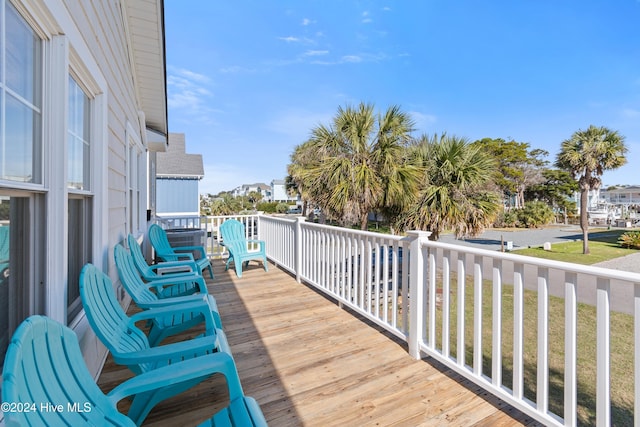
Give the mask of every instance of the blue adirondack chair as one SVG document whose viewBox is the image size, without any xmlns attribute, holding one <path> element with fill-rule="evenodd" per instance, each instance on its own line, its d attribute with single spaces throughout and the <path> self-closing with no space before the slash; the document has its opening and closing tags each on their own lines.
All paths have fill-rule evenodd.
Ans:
<svg viewBox="0 0 640 427">
<path fill-rule="evenodd" d="M 151 265 L 147 264 L 139 244 L 135 237 L 130 233 L 127 238 L 127 244 L 137 269 L 144 280 L 149 281 L 175 275 L 199 275 L 199 269 L 195 261 L 183 260 L 185 261 L 161 262 Z"/>
<path fill-rule="evenodd" d="M 163 367 L 134 377 L 119 385 L 106 395 L 100 390 L 86 367 L 75 333 L 66 326 L 42 316 L 31 316 L 18 327 L 11 340 L 4 363 L 2 389 L 2 401 L 9 404 L 20 404 L 24 408 L 35 410 L 4 411 L 6 426 L 87 426 L 115 426 L 130 427 L 142 424 L 148 412 L 135 413 L 136 408 L 142 399 L 157 401 L 154 397 L 167 397 L 165 390 L 181 383 L 190 384 L 204 376 L 222 373 L 226 378 L 231 404 L 200 426 L 267 426 L 266 421 L 257 403 L 253 398 L 244 396 L 233 358 L 225 353 L 217 353 Z M 117 402 L 132 395 L 135 402 L 127 416 L 117 411 Z M 55 406 L 40 407 L 48 403 Z"/>
<path fill-rule="evenodd" d="M 242 223 L 234 219 L 230 219 L 223 222 L 220 226 L 220 231 L 222 238 L 222 244 L 227 248 L 229 255 L 226 264 L 226 269 L 228 269 L 231 262 L 234 262 L 236 273 L 238 277 L 242 277 L 242 268 L 247 266 L 250 260 L 257 260 L 262 261 L 265 271 L 268 271 L 265 244 L 263 240 L 256 240 L 246 239 L 245 228 Z M 248 245 L 257 246 L 257 250 L 249 251 Z"/>
<path fill-rule="evenodd" d="M 208 269 L 211 278 L 214 279 L 213 269 L 203 246 L 188 246 L 172 247 L 169 242 L 165 231 L 158 224 L 152 224 L 148 231 L 148 236 L 157 256 L 164 261 L 171 261 L 188 260 L 195 261 L 198 266 L 200 275 L 204 269 Z M 192 251 L 196 251 L 200 253 L 200 257 L 195 260 Z"/>
<path fill-rule="evenodd" d="M 180 304 L 205 300 L 209 305 L 217 328 L 222 328 L 222 323 L 214 297 L 208 294 L 204 278 L 199 275 L 173 275 L 169 277 L 161 277 L 146 283 L 141 278 L 134 262 L 132 254 L 121 245 L 117 244 L 114 249 L 114 258 L 119 277 L 122 284 L 135 303 L 144 310 L 168 306 L 175 307 Z M 204 316 L 199 312 L 195 312 L 188 315 L 172 316 L 171 321 L 177 328 L 181 324 L 186 330 L 205 321 Z M 163 329 L 154 328 L 153 324 L 150 333 L 150 340 L 155 342 L 155 335 Z M 155 288 L 155 292 L 151 292 L 150 288 Z"/>
<path fill-rule="evenodd" d="M 185 325 L 174 322 L 172 318 L 183 316 L 188 319 L 195 312 L 200 312 L 204 321 L 205 335 L 199 343 L 203 345 L 206 351 L 221 351 L 230 352 L 224 331 L 216 327 L 216 322 L 206 298 L 169 306 L 150 309 L 140 312 L 128 317 L 117 300 L 110 278 L 90 263 L 82 268 L 80 279 L 80 294 L 87 317 L 96 334 L 113 354 L 116 362 L 127 365 L 135 372 L 141 372 L 145 370 L 145 366 L 139 366 L 140 362 L 126 363 L 129 351 L 153 348 L 155 352 L 160 348 L 169 346 L 157 346 L 164 338 L 188 330 Z M 162 338 L 148 336 L 137 327 L 136 323 L 141 321 L 148 321 L 162 332 L 155 333 Z"/>
</svg>

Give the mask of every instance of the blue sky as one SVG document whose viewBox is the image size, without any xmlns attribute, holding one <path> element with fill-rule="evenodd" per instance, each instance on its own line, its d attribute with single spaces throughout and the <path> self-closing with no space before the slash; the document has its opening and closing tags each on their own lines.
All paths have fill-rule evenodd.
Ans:
<svg viewBox="0 0 640 427">
<path fill-rule="evenodd" d="M 215 193 L 244 184 L 284 178 L 292 149 L 307 139 L 313 126 L 330 122 L 339 106 L 373 103 L 380 112 L 395 104 L 411 114 L 416 124 L 415 136 L 445 132 L 474 140 L 486 137 L 512 139 L 549 151 L 552 162 L 563 140 L 589 125 L 606 126 L 624 135 L 629 149 L 627 166 L 604 174 L 604 185 L 640 184 L 640 18 L 640 0 L 523 0 L 507 1 L 447 0 L 401 1 L 299 0 L 265 1 L 165 0 L 169 130 L 186 134 L 187 152 L 203 154 L 205 174 L 200 186 L 200 193 Z"/>
</svg>

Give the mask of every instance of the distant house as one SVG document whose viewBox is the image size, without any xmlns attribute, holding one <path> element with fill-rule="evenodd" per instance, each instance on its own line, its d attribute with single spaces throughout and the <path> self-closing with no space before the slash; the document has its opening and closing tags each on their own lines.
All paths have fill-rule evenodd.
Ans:
<svg viewBox="0 0 640 427">
<path fill-rule="evenodd" d="M 113 259 L 113 248 L 130 233 L 141 237 L 147 229 L 147 210 L 154 211 L 153 175 L 147 171 L 155 167 L 153 155 L 148 163 L 147 153 L 165 150 L 167 145 L 167 112 L 164 43 L 163 1 L 0 0 L 0 224 L 8 229 L 8 258 L 9 272 L 0 279 L 0 366 L 3 362 L 9 338 L 23 319 L 33 314 L 43 314 L 72 328 L 78 336 L 87 365 L 93 375 L 100 370 L 107 353 L 90 329 L 79 296 L 79 272 L 85 263 L 92 262 L 110 276 L 123 305 L 128 304 L 129 298 L 121 291 Z"/>
<path fill-rule="evenodd" d="M 199 182 L 204 176 L 203 158 L 201 154 L 187 154 L 185 147 L 185 135 L 181 133 L 169 133 L 169 146 L 166 152 L 157 152 L 156 187 L 156 216 L 168 216 L 177 217 L 184 216 L 199 216 Z"/>
<path fill-rule="evenodd" d="M 256 192 L 262 195 L 262 201 L 272 201 L 272 195 L 271 186 L 264 183 L 255 183 L 253 184 L 244 184 L 235 188 L 231 193 L 233 197 L 239 197 L 248 196 L 252 192 Z"/>
<path fill-rule="evenodd" d="M 605 190 L 604 189 L 600 191 L 600 197 L 605 201 L 612 204 L 626 206 L 636 205 L 640 206 L 640 186 L 634 185 L 628 185 L 630 186 L 612 187 Z"/>
<path fill-rule="evenodd" d="M 296 195 L 291 195 L 287 192 L 285 180 L 274 179 L 271 183 L 272 192 L 273 196 L 273 201 L 280 202 L 286 202 L 284 203 L 293 202 L 297 202 L 300 198 Z"/>
</svg>

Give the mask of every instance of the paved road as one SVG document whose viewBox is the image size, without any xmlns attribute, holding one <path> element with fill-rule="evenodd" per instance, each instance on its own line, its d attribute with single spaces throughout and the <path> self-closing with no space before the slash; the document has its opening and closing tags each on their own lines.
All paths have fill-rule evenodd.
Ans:
<svg viewBox="0 0 640 427">
<path fill-rule="evenodd" d="M 513 249 L 524 248 L 531 246 L 542 246 L 545 242 L 556 243 L 582 239 L 582 233 L 578 227 L 566 226 L 559 226 L 542 229 L 515 231 L 503 231 L 489 230 L 475 238 L 460 240 L 455 239 L 453 235 L 442 235 L 439 241 L 482 248 L 490 250 L 500 250 L 502 242 L 513 241 Z M 611 310 L 633 314 L 633 287 L 627 283 L 612 280 L 611 287 Z M 640 273 L 640 252 L 627 256 L 595 264 L 593 266 Z M 596 285 L 595 281 L 588 278 L 578 277 L 578 301 L 595 305 Z M 551 270 L 549 278 L 549 294 L 564 298 L 564 278 L 561 272 Z M 534 271 L 528 271 L 525 267 L 525 287 L 536 291 L 537 285 L 537 279 Z M 512 271 L 507 271 L 511 266 L 505 265 L 504 277 L 512 277 Z M 491 265 L 485 265 L 485 271 L 490 272 Z"/>
</svg>

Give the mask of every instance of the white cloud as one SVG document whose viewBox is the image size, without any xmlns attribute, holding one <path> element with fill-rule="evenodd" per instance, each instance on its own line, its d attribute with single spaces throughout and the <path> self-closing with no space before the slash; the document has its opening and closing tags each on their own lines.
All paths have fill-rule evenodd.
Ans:
<svg viewBox="0 0 640 427">
<path fill-rule="evenodd" d="M 357 55 L 346 55 L 341 58 L 343 62 L 352 63 L 359 63 L 363 61 L 362 57 Z"/>
<path fill-rule="evenodd" d="M 313 22 L 310 19 L 306 18 L 305 17 L 302 21 L 301 25 L 303 26 L 307 26 L 311 24 Z"/>
<path fill-rule="evenodd" d="M 284 41 L 288 43 L 299 42 L 300 40 L 299 38 L 292 36 L 288 36 L 286 37 L 279 37 L 279 39 Z"/>
<path fill-rule="evenodd" d="M 369 11 L 364 11 L 362 14 L 362 20 L 361 22 L 365 24 L 373 22 L 373 20 L 371 19 Z"/>
<path fill-rule="evenodd" d="M 327 50 L 308 50 L 302 55 L 305 56 L 323 56 L 329 54 L 329 51 Z"/>
<path fill-rule="evenodd" d="M 640 118 L 640 110 L 639 110 L 627 108 L 622 110 L 622 114 L 624 117 L 631 118 Z"/>
<path fill-rule="evenodd" d="M 436 115 L 428 114 L 416 111 L 408 111 L 414 121 L 416 130 L 421 133 L 426 133 L 429 128 L 438 121 Z"/>
<path fill-rule="evenodd" d="M 191 120 L 207 123 L 212 121 L 213 110 L 207 106 L 207 102 L 213 95 L 209 87 L 211 84 L 211 80 L 208 76 L 185 69 L 179 68 L 174 68 L 169 65 L 167 78 L 168 106 L 172 112 L 177 112 L 179 116 L 182 113 L 189 116 Z"/>
</svg>

